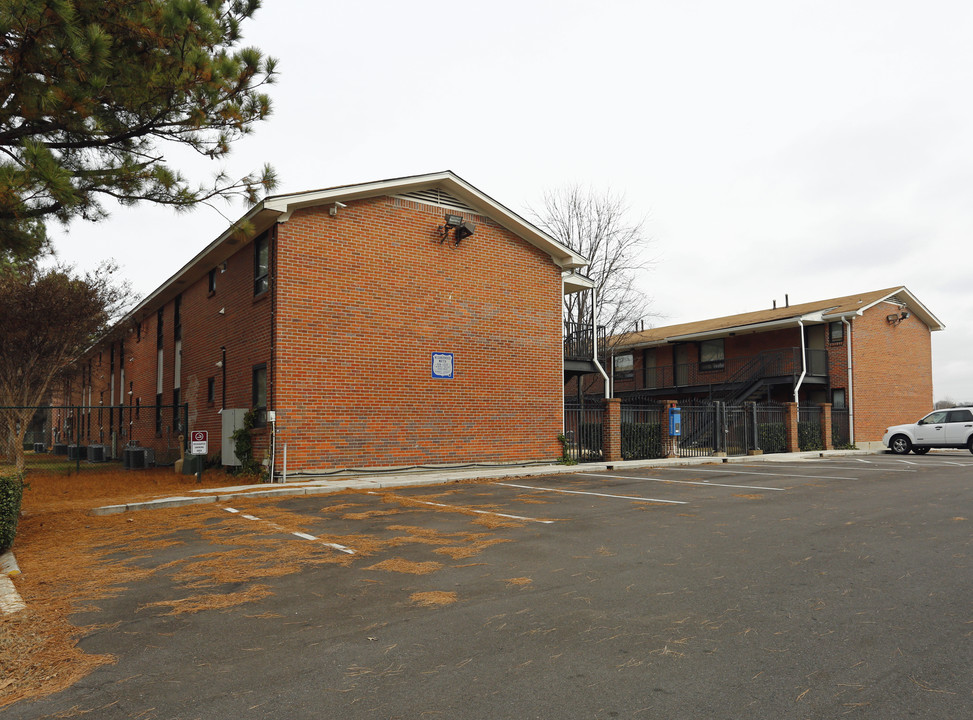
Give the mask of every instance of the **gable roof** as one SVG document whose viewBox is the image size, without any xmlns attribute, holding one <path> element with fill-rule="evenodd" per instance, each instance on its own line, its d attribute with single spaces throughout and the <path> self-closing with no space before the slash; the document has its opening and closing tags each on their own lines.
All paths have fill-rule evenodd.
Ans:
<svg viewBox="0 0 973 720">
<path fill-rule="evenodd" d="M 134 317 L 172 299 L 187 286 L 205 276 L 210 269 L 238 251 L 241 241 L 236 226 L 245 222 L 252 224 L 257 235 L 277 222 L 286 222 L 292 213 L 300 209 L 386 195 L 415 197 L 438 198 L 434 203 L 456 210 L 467 210 L 488 217 L 519 237 L 547 253 L 557 266 L 565 270 L 573 270 L 587 266 L 588 260 L 528 221 L 449 171 L 433 173 L 301 192 L 269 196 L 261 201 L 136 306 L 126 317 Z"/>
<path fill-rule="evenodd" d="M 617 347 L 627 349 L 659 345 L 675 342 L 723 337 L 731 333 L 742 334 L 796 326 L 801 323 L 823 323 L 861 315 L 870 308 L 887 301 L 907 308 L 934 331 L 945 329 L 944 325 L 903 285 L 890 288 L 805 303 L 674 325 L 654 328 L 626 334 L 621 337 Z"/>
<path fill-rule="evenodd" d="M 564 269 L 572 269 L 587 266 L 587 259 L 456 175 L 449 170 L 436 173 L 412 176 L 290 194 L 269 196 L 256 206 L 250 213 L 266 210 L 281 213 L 278 222 L 286 221 L 294 211 L 304 208 L 385 195 L 439 198 L 435 203 L 460 210 L 468 209 L 490 218 L 511 232 L 549 254 L 555 264 Z"/>
</svg>

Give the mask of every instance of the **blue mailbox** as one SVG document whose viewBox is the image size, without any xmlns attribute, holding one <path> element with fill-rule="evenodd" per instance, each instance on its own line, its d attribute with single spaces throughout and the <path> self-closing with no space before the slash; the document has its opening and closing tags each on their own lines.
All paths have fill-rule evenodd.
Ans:
<svg viewBox="0 0 973 720">
<path fill-rule="evenodd" d="M 669 407 L 669 436 L 681 436 L 681 408 L 677 407 Z"/>
</svg>

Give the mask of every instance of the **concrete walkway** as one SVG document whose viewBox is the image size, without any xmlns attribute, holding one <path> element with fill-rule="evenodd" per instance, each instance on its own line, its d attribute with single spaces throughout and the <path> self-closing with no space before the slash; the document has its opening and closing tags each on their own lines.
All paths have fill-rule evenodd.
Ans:
<svg viewBox="0 0 973 720">
<path fill-rule="evenodd" d="M 89 512 L 94 515 L 108 515 L 136 511 L 220 502 L 237 499 L 329 494 L 351 489 L 373 489 L 446 484 L 456 482 L 584 473 L 634 468 L 686 466 L 730 463 L 775 462 L 790 462 L 808 460 L 814 458 L 875 454 L 865 450 L 840 450 L 746 456 L 683 458 L 623 461 L 612 463 L 602 463 L 531 465 L 453 469 L 378 472 L 354 476 L 292 481 L 285 483 L 246 485 L 195 490 L 192 494 L 95 508 Z"/>
</svg>

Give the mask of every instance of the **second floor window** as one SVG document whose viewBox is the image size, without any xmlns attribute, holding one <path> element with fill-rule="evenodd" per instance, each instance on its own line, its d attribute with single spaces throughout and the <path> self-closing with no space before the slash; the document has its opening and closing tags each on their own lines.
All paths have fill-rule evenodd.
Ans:
<svg viewBox="0 0 973 720">
<path fill-rule="evenodd" d="M 724 345 L 724 340 L 722 339 L 707 340 L 700 342 L 700 361 L 699 368 L 703 371 L 719 370 L 723 369 L 725 364 Z"/>
<path fill-rule="evenodd" d="M 268 237 L 265 232 L 254 241 L 254 294 L 255 296 L 267 291 L 269 288 L 269 248 Z"/>
<path fill-rule="evenodd" d="M 631 379 L 634 375 L 634 359 L 632 353 L 621 355 L 617 355 L 614 359 L 614 377 L 616 380 L 625 379 Z"/>
</svg>

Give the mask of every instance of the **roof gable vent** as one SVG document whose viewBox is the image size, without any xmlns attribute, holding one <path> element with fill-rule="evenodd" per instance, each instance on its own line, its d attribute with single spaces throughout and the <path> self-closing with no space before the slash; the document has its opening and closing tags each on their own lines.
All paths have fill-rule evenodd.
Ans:
<svg viewBox="0 0 973 720">
<path fill-rule="evenodd" d="M 397 195 L 395 197 L 406 199 L 421 203 L 478 215 L 477 211 L 451 195 L 438 188 L 430 188 L 430 189 L 414 191 Z"/>
</svg>

